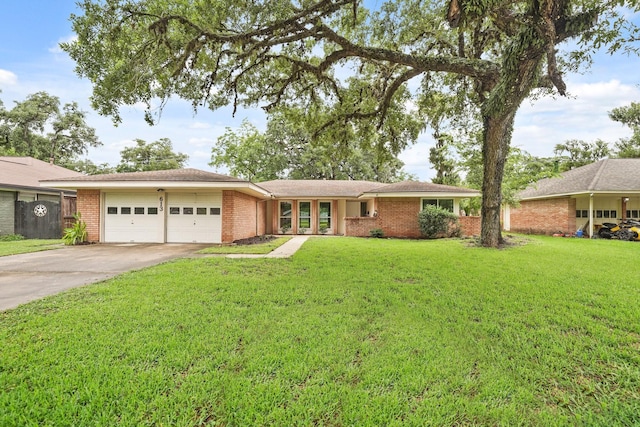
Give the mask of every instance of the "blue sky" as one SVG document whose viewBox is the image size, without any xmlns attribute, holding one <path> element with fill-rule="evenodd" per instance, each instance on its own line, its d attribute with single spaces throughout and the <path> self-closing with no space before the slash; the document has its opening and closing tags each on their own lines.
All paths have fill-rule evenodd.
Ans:
<svg viewBox="0 0 640 427">
<path fill-rule="evenodd" d="M 170 138 L 176 150 L 190 155 L 189 167 L 213 171 L 209 165 L 211 148 L 226 127 L 237 128 L 245 117 L 262 130 L 267 121 L 260 109 L 239 110 L 233 118 L 230 107 L 212 112 L 204 109 L 194 116 L 189 103 L 179 100 L 170 101 L 158 125 L 151 127 L 144 122 L 142 110 L 123 108 L 123 123 L 114 128 L 110 118 L 100 116 L 90 108 L 91 86 L 88 81 L 79 79 L 74 72 L 74 62 L 58 48 L 58 42 L 70 40 L 73 36 L 69 19 L 71 13 L 80 13 L 73 0 L 27 0 L 23 1 L 3 1 L 0 7 L 1 22 L 0 31 L 0 96 L 6 108 L 11 108 L 14 101 L 22 101 L 31 93 L 45 91 L 60 98 L 61 103 L 77 101 L 88 114 L 88 124 L 95 128 L 104 146 L 91 150 L 88 157 L 96 163 L 118 164 L 120 150 L 134 144 L 133 140 L 139 138 L 151 142 L 164 137 Z M 570 139 L 594 140 L 601 139 L 611 143 L 622 137 L 629 137 L 632 131 L 608 118 L 607 112 L 616 107 L 640 101 L 640 58 L 617 55 L 613 57 L 603 54 L 598 56 L 593 67 L 586 74 L 565 76 L 570 97 L 554 99 L 550 97 L 531 102 L 525 100 L 516 118 L 513 144 L 537 156 L 551 156 L 555 145 Z M 428 163 L 428 150 L 434 143 L 428 134 L 422 134 L 417 143 L 401 154 L 407 172 L 415 174 L 422 180 L 429 180 L 434 174 Z"/>
</svg>

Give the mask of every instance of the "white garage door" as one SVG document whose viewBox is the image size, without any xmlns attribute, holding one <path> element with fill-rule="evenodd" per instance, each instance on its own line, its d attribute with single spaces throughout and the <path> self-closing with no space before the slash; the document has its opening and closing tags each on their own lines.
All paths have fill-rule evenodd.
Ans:
<svg viewBox="0 0 640 427">
<path fill-rule="evenodd" d="M 222 193 L 168 193 L 167 198 L 167 242 L 175 243 L 180 242 L 221 243 L 221 217 Z"/>
<path fill-rule="evenodd" d="M 105 231 L 104 242 L 164 242 L 163 222 L 164 212 L 160 212 L 159 194 L 155 193 L 106 193 L 105 198 Z"/>
</svg>

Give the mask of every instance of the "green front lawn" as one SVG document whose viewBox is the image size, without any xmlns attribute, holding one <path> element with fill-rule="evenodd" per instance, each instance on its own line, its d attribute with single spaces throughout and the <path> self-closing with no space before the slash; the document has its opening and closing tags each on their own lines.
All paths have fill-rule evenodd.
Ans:
<svg viewBox="0 0 640 427">
<path fill-rule="evenodd" d="M 48 240 L 30 239 L 28 240 L 6 241 L 0 241 L 0 256 L 14 255 L 24 253 L 41 251 L 55 249 L 62 247 L 62 240 Z"/>
<path fill-rule="evenodd" d="M 636 260 L 640 254 L 640 243 L 533 237 L 528 244 L 503 250 L 480 249 L 460 240 L 420 241 L 337 238 L 309 240 L 292 259 L 243 259 L 209 258 L 180 260 L 65 293 L 0 314 L 0 425 L 176 425 L 283 425 L 417 425 L 638 425 L 640 421 L 640 284 Z"/>
<path fill-rule="evenodd" d="M 203 254 L 267 254 L 277 248 L 291 239 L 291 237 L 279 237 L 264 243 L 259 243 L 244 245 L 220 245 L 214 246 L 200 250 L 198 253 Z"/>
</svg>

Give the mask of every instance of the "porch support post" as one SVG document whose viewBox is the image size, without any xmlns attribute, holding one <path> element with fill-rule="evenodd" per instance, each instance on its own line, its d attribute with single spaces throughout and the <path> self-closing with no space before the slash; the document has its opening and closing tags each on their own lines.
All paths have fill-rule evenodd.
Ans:
<svg viewBox="0 0 640 427">
<path fill-rule="evenodd" d="M 627 219 L 626 214 L 628 197 L 622 197 L 621 200 L 621 208 L 622 212 L 621 213 L 621 217 L 622 221 L 625 221 Z"/>
<path fill-rule="evenodd" d="M 593 193 L 590 193 L 589 204 L 589 226 L 590 230 L 589 234 L 590 238 L 594 238 L 594 232 L 595 228 L 593 220 L 593 210 L 594 206 Z"/>
</svg>

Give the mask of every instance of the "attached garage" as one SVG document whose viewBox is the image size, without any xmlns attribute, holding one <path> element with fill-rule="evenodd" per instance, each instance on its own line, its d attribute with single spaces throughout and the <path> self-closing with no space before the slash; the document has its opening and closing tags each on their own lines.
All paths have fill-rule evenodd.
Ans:
<svg viewBox="0 0 640 427">
<path fill-rule="evenodd" d="M 221 217 L 222 207 L 222 192 L 212 193 L 174 193 L 167 193 L 167 242 L 174 243 L 221 243 L 222 221 Z"/>
<path fill-rule="evenodd" d="M 248 181 L 224 175 L 193 169 L 122 173 L 76 177 L 52 181 L 46 184 L 60 188 L 70 188 L 78 190 L 78 210 L 87 226 L 88 240 L 110 243 L 226 243 L 264 233 L 264 215 L 260 213 L 265 204 L 260 202 L 271 198 L 271 194 L 266 190 Z"/>
<path fill-rule="evenodd" d="M 109 243 L 120 242 L 136 242 L 153 243 L 164 242 L 164 214 L 160 205 L 160 196 L 156 192 L 152 193 L 105 193 L 104 200 L 104 241 Z"/>
</svg>

